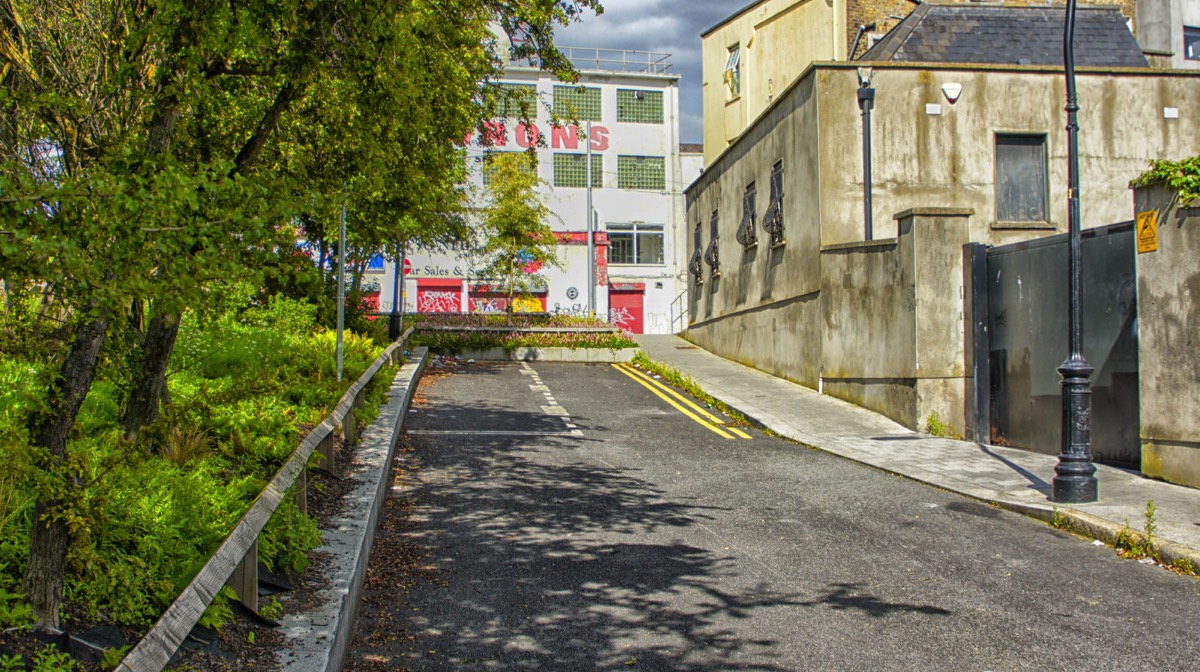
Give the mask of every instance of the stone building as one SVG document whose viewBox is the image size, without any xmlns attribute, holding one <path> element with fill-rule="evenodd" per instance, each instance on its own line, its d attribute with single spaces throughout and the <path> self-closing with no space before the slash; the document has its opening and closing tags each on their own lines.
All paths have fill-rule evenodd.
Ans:
<svg viewBox="0 0 1200 672">
<path fill-rule="evenodd" d="M 989 363 L 979 365 L 969 245 L 997 248 L 1062 234 L 1067 228 L 1065 92 L 1060 50 L 1063 8 L 925 4 L 880 39 L 856 62 L 814 62 L 782 89 L 713 158 L 685 194 L 686 223 L 691 232 L 688 338 L 713 352 L 878 411 L 917 430 L 934 414 L 960 433 L 990 443 L 993 429 L 980 413 L 980 385 Z M 1151 69 L 1118 9 L 1080 7 L 1076 39 L 1086 44 L 1077 52 L 1082 222 L 1088 228 L 1126 222 L 1134 216 L 1129 183 L 1155 159 L 1200 155 L 1200 77 L 1195 72 Z M 863 88 L 873 89 L 871 177 L 864 181 L 864 119 L 858 102 Z M 1059 445 L 1031 433 L 1030 449 L 1057 454 Z M 1032 390 L 1026 398 L 1045 407 L 1056 390 Z M 1105 386 L 1129 385 L 1097 362 Z M 750 48 L 770 51 L 762 31 Z M 1135 396 L 1132 441 L 1138 442 Z"/>
</svg>

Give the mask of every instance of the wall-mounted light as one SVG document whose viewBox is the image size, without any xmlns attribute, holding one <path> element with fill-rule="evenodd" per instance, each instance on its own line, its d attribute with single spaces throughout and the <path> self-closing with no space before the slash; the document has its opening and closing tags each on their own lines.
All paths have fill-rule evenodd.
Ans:
<svg viewBox="0 0 1200 672">
<path fill-rule="evenodd" d="M 942 91 L 947 100 L 950 104 L 954 104 L 960 96 L 963 88 L 962 84 L 956 83 L 946 83 L 942 85 Z"/>
</svg>

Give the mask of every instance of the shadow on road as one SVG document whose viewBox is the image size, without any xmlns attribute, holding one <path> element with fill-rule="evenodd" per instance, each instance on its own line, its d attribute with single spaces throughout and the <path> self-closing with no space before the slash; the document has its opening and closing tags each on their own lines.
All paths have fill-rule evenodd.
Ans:
<svg viewBox="0 0 1200 672">
<path fill-rule="evenodd" d="M 436 414 L 418 415 L 404 472 L 410 477 L 393 490 L 406 504 L 395 508 L 411 517 L 403 533 L 405 543 L 415 545 L 429 574 L 399 586 L 369 579 L 360 631 L 347 670 L 403 669 L 542 670 L 636 669 L 641 670 L 787 670 L 778 653 L 796 642 L 755 626 L 755 618 L 781 608 L 860 610 L 877 618 L 901 612 L 948 615 L 936 607 L 890 603 L 871 596 L 858 584 L 835 584 L 818 593 L 809 585 L 805 594 L 773 590 L 736 565 L 733 550 L 713 551 L 685 541 L 685 529 L 708 523 L 721 508 L 667 499 L 666 492 L 626 471 L 599 463 L 582 452 L 590 439 L 544 435 L 562 426 L 561 418 L 478 403 L 457 405 L 439 398 Z M 446 418 L 457 418 L 455 427 L 525 428 L 542 436 L 418 433 L 443 426 Z M 382 536 L 371 561 L 374 567 L 388 543 Z"/>
</svg>

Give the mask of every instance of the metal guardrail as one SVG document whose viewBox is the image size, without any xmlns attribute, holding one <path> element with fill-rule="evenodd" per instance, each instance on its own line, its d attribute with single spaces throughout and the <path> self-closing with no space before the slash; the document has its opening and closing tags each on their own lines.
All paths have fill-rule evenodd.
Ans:
<svg viewBox="0 0 1200 672">
<path fill-rule="evenodd" d="M 259 535 L 289 489 L 295 486 L 294 494 L 302 511 L 307 511 L 307 464 L 314 450 L 322 455 L 332 472 L 333 466 L 334 432 L 340 424 L 346 445 L 357 443 L 358 432 L 353 410 L 362 405 L 365 389 L 374 376 L 388 361 L 399 362 L 402 357 L 404 345 L 413 332 L 411 327 L 383 352 L 346 392 L 331 414 L 310 431 L 249 508 L 215 553 L 142 639 L 125 657 L 116 669 L 120 672 L 160 672 L 167 664 L 223 587 L 228 584 L 236 591 L 240 602 L 257 612 L 257 543 Z"/>
<path fill-rule="evenodd" d="M 689 290 L 685 288 L 672 302 L 670 306 L 671 320 L 671 328 L 672 332 L 677 334 L 683 331 L 687 326 L 687 303 L 686 298 Z"/>
<path fill-rule="evenodd" d="M 570 61 L 577 70 L 589 70 L 667 75 L 671 73 L 670 53 L 629 50 L 588 48 L 563 46 L 558 48 Z M 529 59 L 514 61 L 513 65 L 520 67 L 536 67 Z"/>
</svg>

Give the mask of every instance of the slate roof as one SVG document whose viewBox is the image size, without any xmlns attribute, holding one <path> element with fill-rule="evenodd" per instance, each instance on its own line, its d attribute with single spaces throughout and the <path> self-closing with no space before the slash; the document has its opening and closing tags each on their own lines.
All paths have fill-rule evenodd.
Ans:
<svg viewBox="0 0 1200 672">
<path fill-rule="evenodd" d="M 866 61 L 890 61 L 1037 65 L 1062 65 L 1065 8 L 1061 6 L 946 5 L 922 4 L 857 60 Z M 1078 7 L 1075 16 L 1075 66 L 1114 67 L 1150 67 L 1117 7 Z"/>
</svg>

